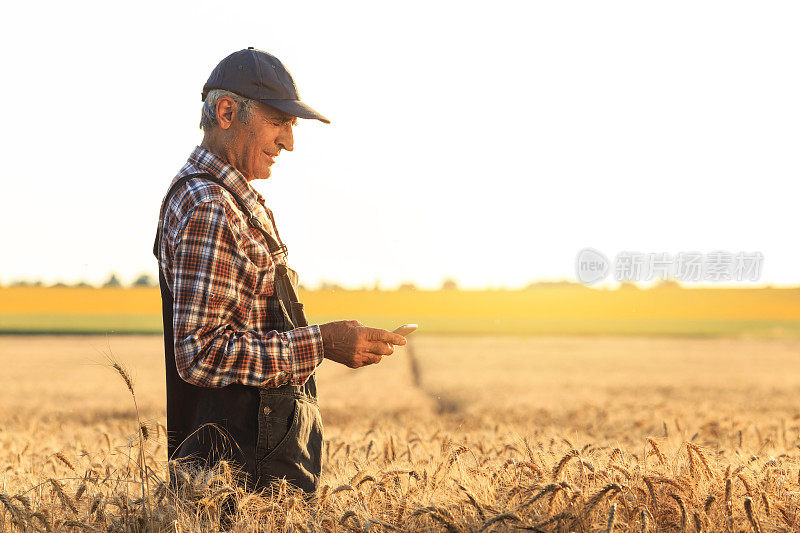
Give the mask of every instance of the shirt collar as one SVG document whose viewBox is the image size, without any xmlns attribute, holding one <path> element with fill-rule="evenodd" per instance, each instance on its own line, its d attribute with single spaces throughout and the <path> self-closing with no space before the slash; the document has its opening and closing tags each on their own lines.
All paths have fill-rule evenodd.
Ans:
<svg viewBox="0 0 800 533">
<path fill-rule="evenodd" d="M 258 212 L 259 201 L 264 201 L 259 193 L 255 191 L 243 175 L 231 165 L 222 160 L 221 158 L 203 147 L 197 146 L 190 155 L 188 162 L 198 170 L 212 175 L 221 180 L 242 198 L 249 209 L 253 212 Z"/>
</svg>

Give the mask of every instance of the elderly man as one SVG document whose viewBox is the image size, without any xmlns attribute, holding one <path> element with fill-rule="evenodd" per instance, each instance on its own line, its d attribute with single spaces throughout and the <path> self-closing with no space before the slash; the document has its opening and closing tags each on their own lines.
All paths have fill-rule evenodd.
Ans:
<svg viewBox="0 0 800 533">
<path fill-rule="evenodd" d="M 330 122 L 300 100 L 292 77 L 279 60 L 270 54 L 250 48 L 230 54 L 215 68 L 204 87 L 201 126 L 204 136 L 172 183 L 162 205 L 154 252 L 159 261 L 166 357 L 168 458 L 208 468 L 224 458 L 238 466 L 248 487 L 258 489 L 281 477 L 307 492 L 316 490 L 321 469 L 322 424 L 318 406 L 314 372 L 324 358 L 355 368 L 376 363 L 406 341 L 395 333 L 347 321 L 308 326 L 302 304 L 297 300 L 296 275 L 287 265 L 286 248 L 278 233 L 272 212 L 250 181 L 269 178 L 276 157 L 282 150 L 293 151 L 292 128 L 300 117 Z"/>
</svg>

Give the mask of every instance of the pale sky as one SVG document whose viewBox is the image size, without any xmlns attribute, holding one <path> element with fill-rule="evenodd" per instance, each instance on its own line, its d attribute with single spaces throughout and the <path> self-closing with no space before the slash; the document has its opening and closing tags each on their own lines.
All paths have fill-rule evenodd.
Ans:
<svg viewBox="0 0 800 533">
<path fill-rule="evenodd" d="M 295 131 L 295 152 L 280 154 L 270 179 L 254 183 L 273 209 L 293 267 L 310 287 L 325 279 L 354 287 L 380 279 L 385 288 L 408 280 L 432 288 L 451 275 L 466 287 L 522 286 L 536 279 L 574 278 L 576 253 L 589 246 L 612 256 L 620 251 L 666 252 L 727 250 L 764 253 L 762 283 L 800 284 L 800 252 L 796 243 L 800 132 L 800 5 L 793 2 L 567 2 L 240 2 L 15 2 L 3 7 L 3 78 L 2 181 L 0 283 L 21 278 L 98 283 L 115 270 L 127 282 L 141 272 L 157 272 L 151 248 L 160 202 L 169 183 L 199 140 L 200 91 L 212 68 L 227 54 L 251 45 L 274 54 L 291 70 L 303 99 L 333 122 L 302 121 Z"/>
</svg>

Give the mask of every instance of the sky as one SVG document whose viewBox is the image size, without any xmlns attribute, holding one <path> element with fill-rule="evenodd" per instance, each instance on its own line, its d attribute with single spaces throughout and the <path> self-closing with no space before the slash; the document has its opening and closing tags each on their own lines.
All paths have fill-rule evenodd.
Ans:
<svg viewBox="0 0 800 533">
<path fill-rule="evenodd" d="M 800 252 L 796 243 L 800 135 L 799 4 L 791 2 L 686 1 L 660 2 L 539 1 L 535 2 L 193 2 L 16 2 L 4 7 L 4 30 L 0 36 L 4 83 L 0 84 L 3 206 L 0 212 L 0 284 L 20 279 L 99 283 L 113 271 L 126 281 L 157 268 L 151 249 L 160 203 L 168 185 L 200 139 L 200 90 L 214 66 L 229 53 L 252 45 L 276 55 L 291 71 L 303 100 L 332 120 L 330 125 L 303 119 L 295 130 L 295 150 L 281 153 L 268 180 L 252 182 L 273 209 L 293 267 L 307 287 L 329 281 L 352 287 L 379 284 L 387 289 L 405 282 L 433 288 L 450 276 L 464 287 L 520 287 L 536 280 L 573 279 L 577 252 L 589 246 L 611 257 L 623 251 L 662 253 L 727 251 L 763 253 L 761 284 L 800 285 Z"/>
</svg>

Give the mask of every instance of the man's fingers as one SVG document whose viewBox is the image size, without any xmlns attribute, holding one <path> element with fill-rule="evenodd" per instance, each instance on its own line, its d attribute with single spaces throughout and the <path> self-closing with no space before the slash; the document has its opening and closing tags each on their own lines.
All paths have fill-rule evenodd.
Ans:
<svg viewBox="0 0 800 533">
<path fill-rule="evenodd" d="M 400 335 L 389 331 L 377 328 L 367 328 L 367 339 L 371 341 L 381 341 L 396 345 L 402 346 L 406 344 L 406 338 Z"/>
<path fill-rule="evenodd" d="M 367 356 L 363 362 L 363 366 L 379 363 L 382 359 L 382 355 L 374 353 L 367 352 L 366 355 Z"/>
<path fill-rule="evenodd" d="M 366 350 L 371 353 L 383 356 L 384 355 L 391 355 L 393 352 L 393 347 L 386 342 L 378 341 L 369 341 L 367 345 Z"/>
</svg>

